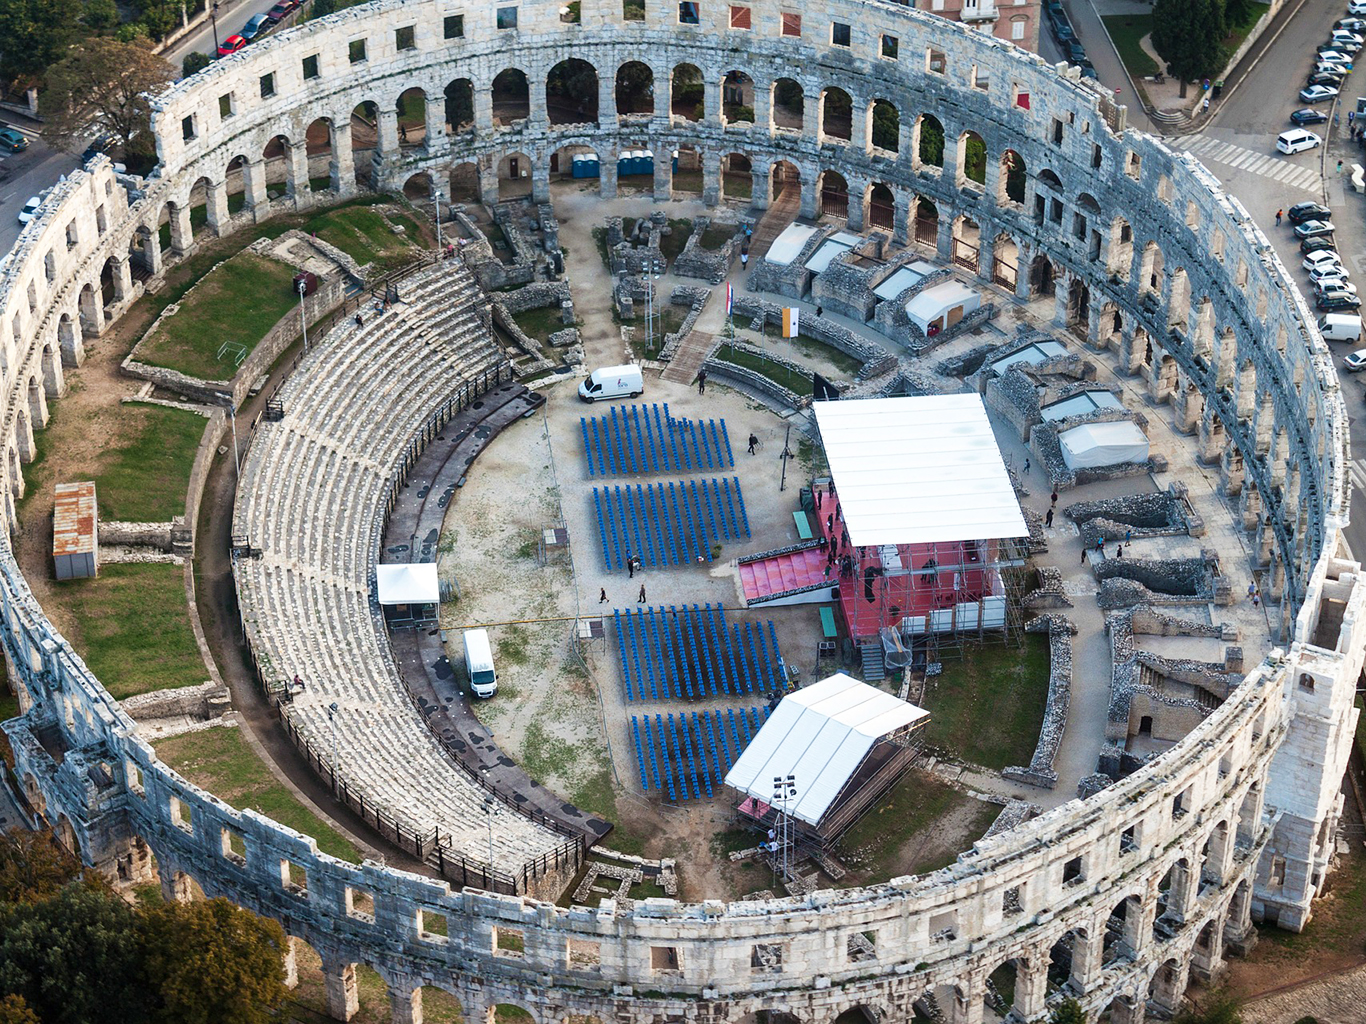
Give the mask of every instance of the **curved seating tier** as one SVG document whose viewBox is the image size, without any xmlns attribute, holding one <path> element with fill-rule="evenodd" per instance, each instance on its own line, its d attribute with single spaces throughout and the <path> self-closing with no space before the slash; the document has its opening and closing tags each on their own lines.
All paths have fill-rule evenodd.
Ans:
<svg viewBox="0 0 1366 1024">
<path fill-rule="evenodd" d="M 289 720 L 324 762 L 332 762 L 334 745 L 329 707 L 336 702 L 336 771 L 349 792 L 419 836 L 437 830 L 445 854 L 484 864 L 488 859 L 489 837 L 483 808 L 486 791 L 445 755 L 413 704 L 390 654 L 383 619 L 370 594 L 391 480 L 406 446 L 436 407 L 466 379 L 502 360 L 479 311 L 484 298 L 462 263 L 451 259 L 426 268 L 402 282 L 400 302 L 358 324 L 350 318 L 337 325 L 312 349 L 281 391 L 282 420 L 261 423 L 245 460 L 235 510 L 234 535 L 247 538 L 254 557 L 237 560 L 235 575 L 242 617 L 263 678 L 271 691 L 287 692 L 296 676 L 303 684 L 285 707 Z M 493 833 L 494 857 L 503 870 L 549 852 L 564 843 L 564 837 L 517 814 L 504 814 Z"/>
</svg>

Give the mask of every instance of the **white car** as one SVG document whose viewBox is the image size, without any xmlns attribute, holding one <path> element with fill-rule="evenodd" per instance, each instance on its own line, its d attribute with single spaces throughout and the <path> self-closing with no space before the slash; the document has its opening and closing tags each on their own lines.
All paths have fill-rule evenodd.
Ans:
<svg viewBox="0 0 1366 1024">
<path fill-rule="evenodd" d="M 1366 15 L 1366 0 L 1353 0 L 1348 5 L 1347 12 L 1352 15 Z"/>
<path fill-rule="evenodd" d="M 1302 262 L 1303 267 L 1311 272 L 1330 266 L 1342 273 L 1346 274 L 1342 267 L 1341 258 L 1336 251 L 1324 249 L 1309 253 Z"/>
<path fill-rule="evenodd" d="M 1337 87 L 1322 85 L 1314 85 L 1301 89 L 1298 95 L 1303 102 L 1310 103 L 1324 102 L 1338 95 L 1339 91 Z"/>
<path fill-rule="evenodd" d="M 1322 139 L 1316 134 L 1301 128 L 1286 130 L 1278 136 L 1276 143 L 1276 149 L 1283 154 L 1294 154 L 1315 148 L 1322 144 Z"/>
<path fill-rule="evenodd" d="M 1336 48 L 1338 43 L 1334 41 L 1332 49 L 1323 49 L 1318 52 L 1316 59 L 1320 62 L 1328 62 L 1337 63 L 1348 65 L 1352 64 L 1351 55 L 1344 50 Z"/>
<path fill-rule="evenodd" d="M 1352 55 L 1361 50 L 1362 44 L 1357 37 L 1351 34 L 1335 35 L 1330 40 L 1335 51 L 1341 54 Z"/>
<path fill-rule="evenodd" d="M 1352 69 L 1344 64 L 1327 61 L 1320 61 L 1315 66 L 1314 74 L 1324 74 L 1322 73 L 1335 74 L 1344 77 L 1350 75 Z"/>
<path fill-rule="evenodd" d="M 25 225 L 36 217 L 43 200 L 41 196 L 33 196 L 24 205 L 18 215 L 18 222 Z"/>
<path fill-rule="evenodd" d="M 1366 367 L 1366 349 L 1355 351 L 1346 356 L 1343 361 L 1344 369 L 1348 372 L 1359 372 Z"/>
<path fill-rule="evenodd" d="M 1336 22 L 1334 26 L 1334 32 L 1342 30 L 1351 33 L 1361 34 L 1366 28 L 1366 21 L 1359 18 L 1345 18 Z"/>
<path fill-rule="evenodd" d="M 1334 266 L 1330 265 L 1310 271 L 1310 277 L 1316 289 L 1326 289 L 1345 288 L 1351 285 L 1345 269 L 1340 265 Z"/>
<path fill-rule="evenodd" d="M 1362 35 L 1345 28 L 1339 28 L 1332 31 L 1331 39 L 1335 44 L 1340 40 L 1346 40 L 1359 47 L 1363 44 L 1364 38 Z"/>
</svg>

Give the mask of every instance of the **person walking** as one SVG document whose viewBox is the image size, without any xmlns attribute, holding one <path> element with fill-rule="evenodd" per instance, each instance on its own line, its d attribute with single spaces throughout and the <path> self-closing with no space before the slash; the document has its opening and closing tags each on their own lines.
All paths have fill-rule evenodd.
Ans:
<svg viewBox="0 0 1366 1024">
<path fill-rule="evenodd" d="M 1343 162 L 1340 158 L 1337 162 L 1336 167 L 1337 173 L 1341 173 L 1343 166 Z"/>
<path fill-rule="evenodd" d="M 821 305 L 817 305 L 815 313 L 817 317 L 821 317 L 823 314 L 823 308 Z"/>
<path fill-rule="evenodd" d="M 1114 557 L 1117 559 L 1122 558 L 1123 554 L 1123 546 L 1122 544 L 1117 547 L 1116 552 Z"/>
<path fill-rule="evenodd" d="M 1275 215 L 1275 223 L 1277 227 L 1281 225 L 1284 213 L 1283 209 L 1278 209 Z"/>
<path fill-rule="evenodd" d="M 608 599 L 604 588 L 600 588 L 600 596 L 599 603 L 607 603 Z"/>
<path fill-rule="evenodd" d="M 1056 506 L 1058 499 L 1058 492 L 1054 489 L 1051 494 L 1051 506 Z"/>
<path fill-rule="evenodd" d="M 1031 467 L 1031 461 L 1028 457 L 1024 462 L 1023 473 L 1028 474 Z"/>
<path fill-rule="evenodd" d="M 628 553 L 626 559 L 626 563 L 628 570 L 628 578 L 633 578 L 636 566 L 634 558 Z"/>
<path fill-rule="evenodd" d="M 1046 513 L 1044 523 L 1045 527 L 1050 528 L 1052 527 L 1054 516 L 1054 509 L 1050 507 Z"/>
<path fill-rule="evenodd" d="M 748 454 L 752 455 L 756 454 L 756 447 L 760 441 L 754 433 L 751 433 L 748 438 Z"/>
<path fill-rule="evenodd" d="M 1104 548 L 1105 540 L 1103 536 L 1097 539 L 1096 548 L 1101 557 L 1105 556 Z"/>
<path fill-rule="evenodd" d="M 748 251 L 742 251 L 741 256 L 742 269 L 747 269 L 747 265 L 749 257 Z"/>
<path fill-rule="evenodd" d="M 646 589 L 644 584 L 642 583 L 640 587 L 638 596 L 637 603 L 646 603 Z"/>
<path fill-rule="evenodd" d="M 707 376 L 706 370 L 702 368 L 699 372 L 697 377 L 698 389 L 698 394 L 704 394 Z"/>
</svg>

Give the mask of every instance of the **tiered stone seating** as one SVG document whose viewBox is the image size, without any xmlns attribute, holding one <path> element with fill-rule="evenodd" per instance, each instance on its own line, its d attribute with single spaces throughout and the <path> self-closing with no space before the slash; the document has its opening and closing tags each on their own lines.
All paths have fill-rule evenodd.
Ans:
<svg viewBox="0 0 1366 1024">
<path fill-rule="evenodd" d="M 262 556 L 238 560 L 236 580 L 243 620 L 268 686 L 284 689 L 297 674 L 305 686 L 287 707 L 290 719 L 325 761 L 331 761 L 332 735 L 327 708 L 336 701 L 339 773 L 349 789 L 407 829 L 424 835 L 438 828 L 447 852 L 481 864 L 488 860 L 488 834 L 483 809 L 485 791 L 445 755 L 413 704 L 390 655 L 383 619 L 371 604 L 372 566 L 378 561 L 387 484 L 405 447 L 431 411 L 466 379 L 502 359 L 479 314 L 480 294 L 470 274 L 456 261 L 444 261 L 404 281 L 400 301 L 382 315 L 368 310 L 363 327 L 345 319 L 314 347 L 282 390 L 283 420 L 261 423 L 244 465 L 233 529 Z M 565 837 L 506 810 L 493 831 L 496 868 L 507 873 L 562 844 Z"/>
</svg>

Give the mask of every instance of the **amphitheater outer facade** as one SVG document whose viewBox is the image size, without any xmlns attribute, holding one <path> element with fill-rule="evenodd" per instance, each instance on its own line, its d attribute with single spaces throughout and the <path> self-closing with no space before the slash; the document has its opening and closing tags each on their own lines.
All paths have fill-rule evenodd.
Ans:
<svg viewBox="0 0 1366 1024">
<path fill-rule="evenodd" d="M 980 237 L 982 277 L 992 278 L 1002 251 L 1013 253 L 1021 297 L 1041 260 L 1058 286 L 1057 319 L 1118 356 L 1216 464 L 1285 611 L 1279 646 L 1197 730 L 1138 774 L 975 846 L 943 871 L 869 887 L 761 902 L 648 900 L 631 910 L 573 908 L 464 890 L 371 863 L 355 866 L 320 854 L 314 842 L 250 811 L 234 810 L 160 763 L 128 718 L 43 615 L 8 549 L 0 557 L 4 647 L 25 713 L 5 724 L 28 804 L 90 863 L 129 879 L 149 877 L 152 853 L 165 888 L 183 896 L 190 880 L 275 919 L 322 955 L 330 1012 L 345 1020 L 356 1008 L 355 964 L 371 964 L 388 984 L 397 1021 L 419 1021 L 424 984 L 454 992 L 471 1018 L 513 1002 L 544 1024 L 572 1019 L 742 1021 L 765 1009 L 821 1024 L 858 1007 L 880 1020 L 909 1020 L 914 999 L 932 991 L 949 1022 L 980 1021 L 987 976 L 1007 960 L 1016 962 L 1015 1016 L 1037 1021 L 1047 1014 L 1050 950 L 1071 947 L 1068 993 L 1119 1023 L 1177 1007 L 1188 978 L 1217 974 L 1225 954 L 1249 944 L 1257 918 L 1298 930 L 1308 919 L 1333 849 L 1366 629 L 1359 565 L 1337 556 L 1346 515 L 1347 425 L 1331 358 L 1297 289 L 1248 215 L 1199 165 L 1124 127 L 1124 112 L 1089 85 L 986 35 L 889 3 L 826 0 L 799 8 L 762 0 L 751 5 L 749 30 L 731 30 L 729 5 L 702 3 L 699 26 L 676 25 L 678 5 L 648 2 L 645 22 L 623 22 L 618 1 L 583 0 L 581 23 L 562 23 L 557 3 L 521 2 L 515 28 L 497 28 L 497 6 L 390 0 L 338 14 L 252 46 L 169 90 L 155 104 L 160 168 L 139 193 L 125 191 L 102 156 L 59 186 L 0 269 L 0 370 L 5 388 L 2 510 L 9 524 L 48 401 L 63 394 L 63 373 L 142 290 L 133 261 L 153 276 L 192 249 L 191 191 L 206 189 L 209 232 L 221 234 L 356 188 L 349 113 L 363 101 L 378 106 L 377 141 L 364 170 L 382 188 L 473 161 L 484 195 L 494 199 L 507 156 L 525 156 L 536 198 L 547 195 L 550 154 L 571 143 L 601 154 L 604 195 L 614 192 L 616 151 L 693 146 L 702 156 L 704 200 L 719 201 L 723 158 L 734 152 L 752 161 L 755 206 L 766 205 L 775 165 L 800 178 L 803 213 L 816 214 L 822 173 L 844 175 L 855 227 L 875 183 L 891 190 L 898 238 L 934 204 L 935 245 L 946 260 Z M 446 84 L 471 82 L 475 126 L 405 146 L 394 111 L 400 93 L 416 86 L 438 111 Z M 554 64 L 572 55 L 597 69 L 601 96 L 596 124 L 549 125 L 543 83 Z M 617 117 L 612 84 L 618 67 L 641 59 L 656 81 L 653 113 Z M 493 124 L 492 80 L 511 66 L 530 82 L 529 116 L 505 127 Z M 685 61 L 703 72 L 702 119 L 670 115 L 669 73 Z M 723 123 L 721 82 L 734 69 L 754 81 L 755 124 Z M 327 118 L 332 145 L 329 190 L 312 191 L 304 133 L 315 119 Z M 771 88 L 777 76 L 795 78 L 806 98 L 800 130 L 772 127 Z M 822 123 L 822 94 L 838 86 L 852 97 L 852 138 L 831 140 Z M 899 111 L 898 151 L 872 147 L 873 102 L 888 101 Z M 926 114 L 944 126 L 944 166 L 921 166 L 917 141 Z M 985 185 L 963 172 L 966 132 L 986 144 Z M 1003 183 L 1006 154 L 1027 172 L 1024 202 L 1012 202 Z M 229 166 L 241 171 L 245 208 L 228 215 Z M 445 936 L 422 927 L 431 913 L 447 917 Z M 157 241 L 163 218 L 171 222 L 171 253 Z M 857 932 L 874 946 L 855 956 L 848 941 Z M 659 160 L 656 188 L 668 188 L 668 160 Z M 291 884 L 290 865 L 306 872 L 307 888 Z M 445 37 L 458 13 L 463 36 Z"/>
</svg>

